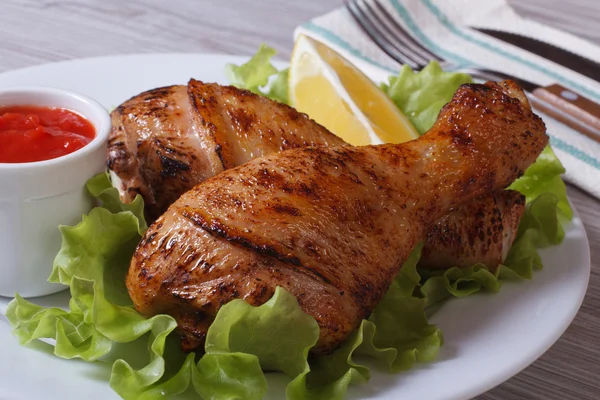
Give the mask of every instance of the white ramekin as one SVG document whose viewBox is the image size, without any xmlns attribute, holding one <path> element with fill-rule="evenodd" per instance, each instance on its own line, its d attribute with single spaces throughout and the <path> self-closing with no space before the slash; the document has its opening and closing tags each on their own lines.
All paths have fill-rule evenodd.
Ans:
<svg viewBox="0 0 600 400">
<path fill-rule="evenodd" d="M 13 296 L 16 292 L 25 297 L 43 296 L 63 290 L 66 286 L 47 282 L 52 269 L 53 261 L 60 248 L 61 238 L 58 225 L 76 225 L 94 204 L 85 189 L 86 180 L 104 169 L 106 157 L 106 143 L 111 124 L 108 112 L 97 102 L 82 95 L 59 89 L 37 87 L 0 90 L 0 107 L 15 105 L 30 105 L 65 108 L 86 117 L 96 129 L 96 137 L 88 145 L 70 154 L 46 161 L 23 163 L 0 163 L 0 296 Z"/>
</svg>

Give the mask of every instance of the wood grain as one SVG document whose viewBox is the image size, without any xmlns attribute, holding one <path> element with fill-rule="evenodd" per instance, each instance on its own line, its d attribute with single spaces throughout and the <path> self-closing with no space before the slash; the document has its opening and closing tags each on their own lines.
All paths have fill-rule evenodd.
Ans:
<svg viewBox="0 0 600 400">
<path fill-rule="evenodd" d="M 236 54 L 251 54 L 263 41 L 279 49 L 282 57 L 288 57 L 292 47 L 292 30 L 300 23 L 341 5 L 343 0 L 314 0 L 298 1 L 262 0 L 183 1 L 137 0 L 80 0 L 62 1 L 2 0 L 0 15 L 0 72 L 12 69 L 59 60 L 108 55 L 147 52 L 214 52 Z M 591 400 L 600 398 L 600 201 L 571 186 L 568 193 L 583 219 L 590 243 L 592 256 L 592 272 L 589 290 L 579 313 L 572 324 L 558 342 L 535 363 L 516 376 L 480 397 L 481 400 L 533 399 L 548 400 Z M 517 12 L 529 18 L 571 32 L 600 45 L 600 31 L 597 27 L 600 14 L 600 2 L 596 0 L 508 0 Z"/>
</svg>

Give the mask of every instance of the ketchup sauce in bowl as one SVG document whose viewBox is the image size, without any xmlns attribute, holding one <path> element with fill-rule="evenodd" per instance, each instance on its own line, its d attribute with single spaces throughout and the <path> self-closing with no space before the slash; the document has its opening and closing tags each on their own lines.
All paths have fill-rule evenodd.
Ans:
<svg viewBox="0 0 600 400">
<path fill-rule="evenodd" d="M 57 158 L 69 154 L 82 148 L 91 142 L 96 135 L 94 126 L 84 117 L 72 111 L 62 108 L 25 105 L 0 107 L 0 163 L 21 163 L 42 161 Z"/>
<path fill-rule="evenodd" d="M 106 160 L 106 144 L 111 127 L 110 116 L 104 107 L 92 99 L 80 94 L 60 89 L 38 87 L 0 89 L 0 253 L 2 257 L 0 264 L 0 296 L 13 296 L 16 291 L 23 297 L 41 296 L 64 290 L 67 286 L 48 282 L 54 260 L 61 246 L 61 235 L 58 225 L 75 225 L 81 221 L 82 215 L 88 213 L 95 204 L 86 189 L 86 182 L 95 175 L 105 170 Z"/>
</svg>

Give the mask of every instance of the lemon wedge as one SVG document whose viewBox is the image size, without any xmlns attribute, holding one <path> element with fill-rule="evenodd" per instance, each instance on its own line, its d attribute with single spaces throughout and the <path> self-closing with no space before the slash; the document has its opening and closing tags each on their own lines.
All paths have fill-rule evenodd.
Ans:
<svg viewBox="0 0 600 400">
<path fill-rule="evenodd" d="M 300 111 L 307 114 L 313 119 L 347 142 L 354 145 L 362 145 L 386 143 L 399 143 L 415 139 L 419 134 L 408 119 L 391 100 L 388 96 L 365 75 L 347 60 L 326 45 L 311 38 L 301 35 L 296 41 L 292 55 L 289 73 L 289 97 L 291 105 Z"/>
</svg>

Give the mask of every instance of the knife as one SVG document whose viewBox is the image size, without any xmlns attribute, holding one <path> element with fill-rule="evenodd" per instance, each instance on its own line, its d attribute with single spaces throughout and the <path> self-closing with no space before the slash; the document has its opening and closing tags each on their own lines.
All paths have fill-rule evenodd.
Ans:
<svg viewBox="0 0 600 400">
<path fill-rule="evenodd" d="M 596 81 L 600 83 L 600 64 L 591 60 L 549 43 L 515 33 L 490 29 L 478 28 L 474 28 L 474 30 L 537 55 Z"/>
<path fill-rule="evenodd" d="M 484 80 L 514 80 L 521 88 L 527 92 L 528 98 L 534 108 L 567 125 L 579 132 L 600 143 L 600 105 L 585 97 L 567 88 L 558 84 L 554 84 L 544 87 L 527 80 L 505 73 L 483 69 L 461 68 L 460 71 L 467 73 L 478 79 Z"/>
<path fill-rule="evenodd" d="M 576 93 L 557 84 L 534 89 L 529 99 L 534 107 L 579 132 L 600 143 L 600 105 Z"/>
</svg>

